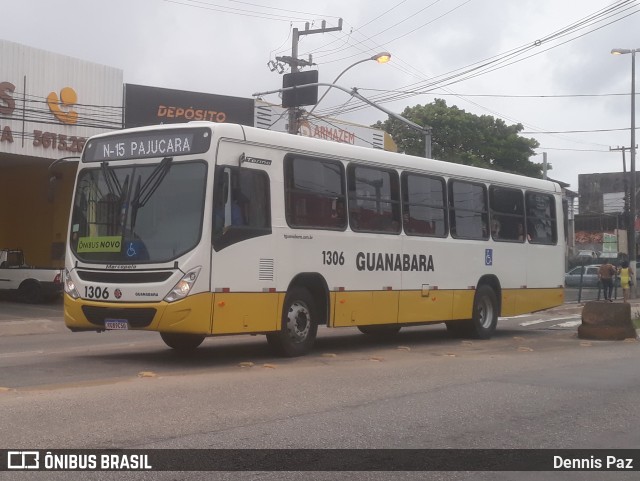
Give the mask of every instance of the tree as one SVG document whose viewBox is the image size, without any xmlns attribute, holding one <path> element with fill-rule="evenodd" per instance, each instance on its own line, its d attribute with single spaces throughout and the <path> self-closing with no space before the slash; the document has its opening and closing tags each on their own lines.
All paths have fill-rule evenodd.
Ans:
<svg viewBox="0 0 640 481">
<path fill-rule="evenodd" d="M 522 124 L 508 125 L 502 120 L 488 115 L 478 116 L 464 111 L 455 106 L 447 107 L 445 100 L 437 99 L 433 103 L 405 108 L 402 116 L 420 125 L 430 126 L 432 130 L 432 157 L 436 159 L 540 178 L 542 177 L 542 163 L 536 163 L 529 160 L 539 144 L 535 139 L 525 138 L 518 135 L 523 129 Z M 423 134 L 391 117 L 383 122 L 377 122 L 373 127 L 386 130 L 398 145 L 399 150 L 411 155 L 422 156 L 425 150 Z"/>
</svg>

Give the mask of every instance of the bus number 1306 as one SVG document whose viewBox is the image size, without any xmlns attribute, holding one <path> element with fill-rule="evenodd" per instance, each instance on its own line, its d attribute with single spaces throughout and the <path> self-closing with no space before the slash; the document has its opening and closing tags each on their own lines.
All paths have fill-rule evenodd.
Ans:
<svg viewBox="0 0 640 481">
<path fill-rule="evenodd" d="M 344 254 L 343 252 L 333 251 L 322 251 L 323 261 L 323 265 L 344 265 L 345 261 Z"/>
<path fill-rule="evenodd" d="M 85 286 L 85 298 L 94 299 L 108 299 L 110 296 L 108 288 L 104 288 L 91 286 Z"/>
</svg>

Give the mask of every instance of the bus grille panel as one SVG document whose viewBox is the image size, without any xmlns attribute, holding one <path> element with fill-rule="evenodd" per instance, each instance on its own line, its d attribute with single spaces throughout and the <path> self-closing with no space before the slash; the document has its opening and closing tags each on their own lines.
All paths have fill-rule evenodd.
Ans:
<svg viewBox="0 0 640 481">
<path fill-rule="evenodd" d="M 80 279 L 84 281 L 100 283 L 134 284 L 143 283 L 154 283 L 166 281 L 174 274 L 170 271 L 142 272 L 124 272 L 120 271 L 116 272 L 88 271 L 78 269 L 77 273 Z"/>
<path fill-rule="evenodd" d="M 105 319 L 127 320 L 131 328 L 142 328 L 150 325 L 156 313 L 156 309 L 152 308 L 110 308 L 91 306 L 82 306 L 82 310 L 88 321 L 96 325 L 104 327 Z"/>
</svg>

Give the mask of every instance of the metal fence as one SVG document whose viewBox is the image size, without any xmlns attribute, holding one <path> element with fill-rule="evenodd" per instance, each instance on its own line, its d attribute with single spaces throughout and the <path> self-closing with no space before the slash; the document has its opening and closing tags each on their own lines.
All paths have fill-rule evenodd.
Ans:
<svg viewBox="0 0 640 481">
<path fill-rule="evenodd" d="M 601 284 L 599 281 L 597 287 L 589 286 L 583 286 L 581 285 L 572 289 L 573 291 L 577 291 L 577 297 L 576 301 L 579 302 L 604 299 L 604 292 Z M 616 275 L 614 278 L 614 285 L 612 293 L 612 299 L 622 299 L 622 289 L 620 286 L 619 279 Z"/>
</svg>

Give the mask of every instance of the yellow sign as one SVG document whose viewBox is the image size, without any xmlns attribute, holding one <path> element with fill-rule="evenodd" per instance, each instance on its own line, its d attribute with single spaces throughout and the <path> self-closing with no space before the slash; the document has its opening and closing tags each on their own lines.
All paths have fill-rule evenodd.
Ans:
<svg viewBox="0 0 640 481">
<path fill-rule="evenodd" d="M 47 97 L 47 104 L 50 110 L 59 121 L 65 124 L 71 125 L 76 124 L 78 117 L 78 113 L 71 107 L 77 103 L 77 93 L 70 87 L 64 87 L 60 92 L 60 96 L 55 92 L 51 92 Z"/>
<path fill-rule="evenodd" d="M 77 252 L 120 252 L 122 245 L 122 238 L 119 236 L 103 236 L 101 237 L 83 237 L 79 238 L 78 243 Z"/>
</svg>

